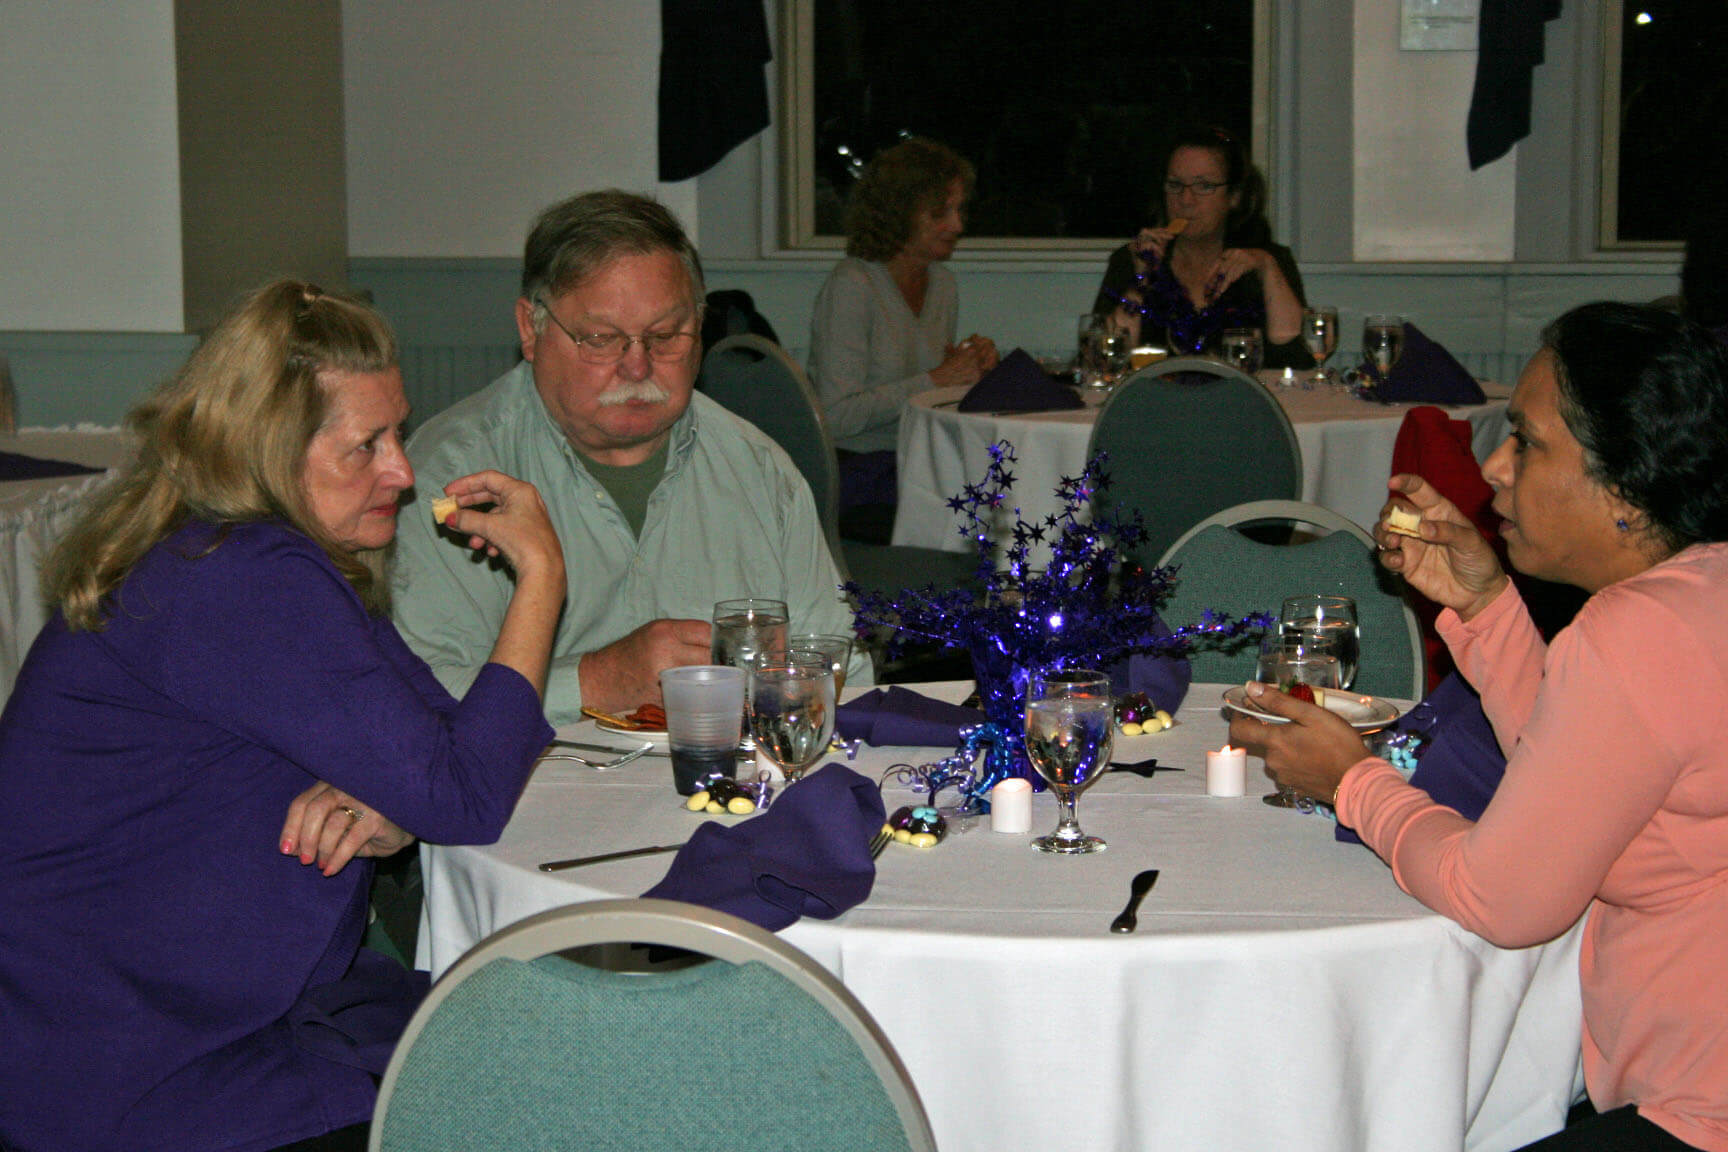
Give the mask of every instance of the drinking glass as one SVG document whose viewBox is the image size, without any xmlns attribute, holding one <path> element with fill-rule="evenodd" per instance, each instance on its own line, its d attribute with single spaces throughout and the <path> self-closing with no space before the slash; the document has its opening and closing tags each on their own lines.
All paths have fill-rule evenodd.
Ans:
<svg viewBox="0 0 1728 1152">
<path fill-rule="evenodd" d="M 795 782 L 829 747 L 835 724 L 836 693 L 833 669 L 819 657 L 802 652 L 774 652 L 761 655 L 751 670 L 748 712 L 757 750 L 780 769 L 789 784 Z"/>
<path fill-rule="evenodd" d="M 1228 328 L 1223 331 L 1221 338 L 1221 350 L 1223 361 L 1250 375 L 1258 371 L 1262 362 L 1262 332 L 1256 328 Z"/>
<path fill-rule="evenodd" d="M 1302 337 L 1305 345 L 1316 362 L 1317 369 L 1315 379 L 1324 384 L 1335 383 L 1335 377 L 1325 365 L 1335 352 L 1338 340 L 1338 330 L 1339 318 L 1337 309 L 1333 307 L 1304 309 L 1302 321 Z"/>
<path fill-rule="evenodd" d="M 1076 382 L 1082 390 L 1100 387 L 1102 372 L 1100 343 L 1109 321 L 1107 316 L 1089 313 L 1079 316 L 1077 324 Z"/>
<path fill-rule="evenodd" d="M 1126 377 L 1131 365 L 1128 332 L 1115 323 L 1113 319 L 1106 318 L 1099 339 L 1099 353 L 1102 379 L 1106 389 L 1112 388 Z"/>
<path fill-rule="evenodd" d="M 715 604 L 712 618 L 711 661 L 716 665 L 742 667 L 748 675 L 760 652 L 785 649 L 789 615 L 786 603 L 778 600 L 754 598 L 721 600 Z M 739 747 L 754 751 L 755 745 L 746 723 Z"/>
<path fill-rule="evenodd" d="M 1059 824 L 1052 834 L 1033 840 L 1033 846 L 1045 853 L 1082 854 L 1102 851 L 1107 846 L 1101 838 L 1083 834 L 1074 811 L 1078 795 L 1104 773 L 1111 754 L 1114 704 L 1107 674 L 1086 670 L 1062 670 L 1035 674 L 1029 683 L 1025 724 L 1025 748 L 1034 767 L 1050 784 L 1060 804 Z"/>
<path fill-rule="evenodd" d="M 806 633 L 788 636 L 787 649 L 794 652 L 813 652 L 821 656 L 834 671 L 836 698 L 844 691 L 847 671 L 852 651 L 852 640 L 848 636 Z"/>
<path fill-rule="evenodd" d="M 1377 370 L 1380 380 L 1385 380 L 1402 353 L 1404 338 L 1404 317 L 1395 315 L 1370 315 L 1365 320 L 1363 338 L 1363 359 Z"/>
<path fill-rule="evenodd" d="M 1311 651 L 1334 655 L 1339 661 L 1339 688 L 1350 689 L 1354 683 L 1359 661 L 1360 631 L 1355 602 L 1351 597 L 1315 594 L 1291 597 L 1284 600 L 1280 620 L 1281 631 L 1287 635 L 1298 635 Z"/>
<path fill-rule="evenodd" d="M 1307 645 L 1301 635 L 1280 630 L 1269 632 L 1261 641 L 1255 679 L 1283 690 L 1296 682 L 1329 689 L 1340 689 L 1340 663 L 1337 655 L 1318 651 Z M 1263 802 L 1274 807 L 1289 808 L 1300 807 L 1298 794 L 1280 783 L 1276 792 L 1263 797 Z"/>
</svg>

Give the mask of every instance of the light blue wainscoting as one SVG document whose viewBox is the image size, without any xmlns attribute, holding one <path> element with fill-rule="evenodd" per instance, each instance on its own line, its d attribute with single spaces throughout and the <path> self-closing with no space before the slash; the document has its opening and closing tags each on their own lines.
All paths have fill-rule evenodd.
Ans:
<svg viewBox="0 0 1728 1152">
<path fill-rule="evenodd" d="M 53 427 L 83 423 L 115 426 L 138 400 L 177 371 L 199 340 L 191 334 L 167 333 L 0 331 L 0 355 L 7 357 L 17 397 L 17 423 L 21 426 Z"/>
</svg>

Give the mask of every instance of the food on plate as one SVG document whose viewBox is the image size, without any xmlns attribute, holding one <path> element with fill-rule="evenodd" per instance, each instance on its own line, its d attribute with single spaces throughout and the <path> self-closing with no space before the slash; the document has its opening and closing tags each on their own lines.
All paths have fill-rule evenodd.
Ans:
<svg viewBox="0 0 1728 1152">
<path fill-rule="evenodd" d="M 582 714 L 617 729 L 661 731 L 666 729 L 666 715 L 663 707 L 657 704 L 648 703 L 623 716 L 616 715 L 586 706 L 582 708 Z"/>
<path fill-rule="evenodd" d="M 436 524 L 443 525 L 457 512 L 459 507 L 458 502 L 454 497 L 445 496 L 434 499 L 431 506 L 432 515 Z"/>
<path fill-rule="evenodd" d="M 1166 226 L 1167 231 L 1173 236 L 1179 236 L 1185 231 L 1189 223 L 1188 219 L 1180 217 L 1175 217 L 1170 220 Z"/>
<path fill-rule="evenodd" d="M 1327 691 L 1325 688 L 1294 681 L 1276 685 L 1281 692 L 1294 698 L 1326 708 Z"/>
<path fill-rule="evenodd" d="M 1415 511 L 1394 505 L 1388 510 L 1384 522 L 1388 531 L 1413 538 L 1420 538 L 1421 515 Z"/>
</svg>

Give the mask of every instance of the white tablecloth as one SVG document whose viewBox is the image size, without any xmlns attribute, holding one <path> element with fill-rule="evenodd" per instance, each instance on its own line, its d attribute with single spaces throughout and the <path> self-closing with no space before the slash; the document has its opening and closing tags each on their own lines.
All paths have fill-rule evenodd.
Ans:
<svg viewBox="0 0 1728 1152">
<path fill-rule="evenodd" d="M 943 1152 L 1037 1148 L 1114 1149 L 1446 1150 L 1515 1148 L 1558 1127 L 1577 1086 L 1580 1022 L 1576 931 L 1544 947 L 1505 952 L 1427 910 L 1397 890 L 1385 866 L 1364 848 L 1337 844 L 1323 818 L 1204 795 L 1204 749 L 1224 742 L 1218 685 L 1195 685 L 1172 731 L 1117 742 L 1118 759 L 1157 758 L 1183 772 L 1108 776 L 1080 800 L 1082 826 L 1110 842 L 1106 853 L 1077 859 L 1045 856 L 983 824 L 926 852 L 894 845 L 882 857 L 870 900 L 830 923 L 804 919 L 781 934 L 836 973 L 878 1019 L 916 1079 Z M 439 974 L 484 936 L 549 907 L 646 891 L 667 872 L 668 856 L 635 858 L 552 875 L 535 871 L 538 861 L 686 839 L 700 818 L 683 811 L 665 759 L 646 758 L 607 773 L 549 761 L 537 773 L 499 844 L 476 848 L 424 848 L 426 903 L 419 963 Z M 1132 936 L 1107 931 L 1134 873 L 1149 866 L 1163 871 Z M 767 1054 L 743 1060 L 728 1082 L 770 1090 L 784 1070 Z M 855 767 L 873 777 L 895 760 L 931 758 L 930 750 L 865 749 Z M 1034 831 L 1055 826 L 1053 798 L 1034 798 Z M 1251 791 L 1271 788 L 1251 759 Z M 889 792 L 889 810 L 913 797 Z"/>
<path fill-rule="evenodd" d="M 1062 477 L 1076 475 L 1084 466 L 1097 408 L 1011 416 L 960 412 L 953 405 L 967 389 L 960 387 L 930 390 L 913 398 L 901 415 L 898 445 L 898 505 L 892 543 L 966 552 L 968 545 L 958 532 L 959 522 L 947 502 L 967 484 L 981 481 L 989 462 L 988 446 L 1003 439 L 1014 443 L 1016 454 L 1014 500 L 1032 523 L 1058 508 L 1053 492 Z M 1282 386 L 1273 372 L 1261 374 L 1293 423 L 1303 458 L 1302 500 L 1325 506 L 1366 527 L 1373 524 L 1385 499 L 1394 443 L 1405 411 L 1416 405 L 1371 403 L 1334 388 Z M 1485 385 L 1492 398 L 1487 404 L 1452 409 L 1453 418 L 1466 418 L 1474 425 L 1473 448 L 1481 461 L 1506 435 L 1504 387 Z"/>
<path fill-rule="evenodd" d="M 23 659 L 47 617 L 40 600 L 38 567 L 48 551 L 80 513 L 86 497 L 112 475 L 104 472 L 43 479 L 0 482 L 0 596 L 5 600 L 0 612 L 0 704 L 8 697 Z M 26 429 L 13 436 L 0 436 L 0 451 L 109 469 L 124 461 L 132 450 L 129 438 L 117 428 L 82 427 L 76 430 Z"/>
</svg>

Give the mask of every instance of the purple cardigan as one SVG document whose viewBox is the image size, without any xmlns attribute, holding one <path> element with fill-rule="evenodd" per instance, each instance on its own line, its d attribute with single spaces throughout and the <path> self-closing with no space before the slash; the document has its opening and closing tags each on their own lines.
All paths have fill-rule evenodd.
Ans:
<svg viewBox="0 0 1728 1152">
<path fill-rule="evenodd" d="M 319 778 L 345 790 L 422 838 L 439 843 L 487 843 L 499 837 L 550 731 L 533 688 L 516 672 L 490 663 L 458 704 L 383 619 L 371 616 L 321 550 L 282 524 L 248 524 L 223 532 L 195 523 L 161 542 L 129 574 L 103 631 L 70 633 L 58 614 L 33 645 L 0 722 L 0 1145 L 21 1150 L 83 1148 L 264 1150 L 370 1118 L 374 1079 L 412 1005 L 416 987 L 360 950 L 371 864 L 358 859 L 332 878 L 278 851 L 288 802 Z"/>
</svg>

